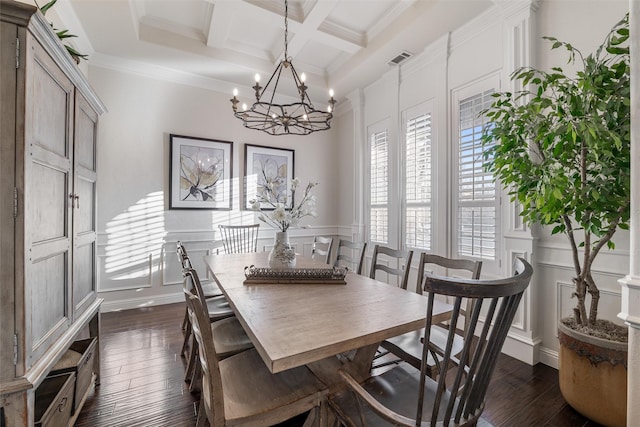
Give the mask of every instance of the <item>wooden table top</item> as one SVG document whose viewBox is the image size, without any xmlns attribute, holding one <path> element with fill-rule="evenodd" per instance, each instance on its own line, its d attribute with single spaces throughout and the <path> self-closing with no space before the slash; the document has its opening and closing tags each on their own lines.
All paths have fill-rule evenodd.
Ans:
<svg viewBox="0 0 640 427">
<path fill-rule="evenodd" d="M 271 372 L 275 373 L 323 359 L 344 352 L 380 342 L 385 339 L 424 327 L 427 301 L 427 297 L 353 273 L 347 273 L 346 285 L 308 284 L 277 284 L 243 285 L 245 266 L 266 267 L 268 253 L 212 255 L 205 257 L 205 262 L 213 277 L 225 294 L 231 306 Z M 434 308 L 434 323 L 448 319 L 451 311 L 451 306 L 436 301 Z M 328 265 L 306 258 L 298 257 L 297 267 L 319 267 Z"/>
</svg>

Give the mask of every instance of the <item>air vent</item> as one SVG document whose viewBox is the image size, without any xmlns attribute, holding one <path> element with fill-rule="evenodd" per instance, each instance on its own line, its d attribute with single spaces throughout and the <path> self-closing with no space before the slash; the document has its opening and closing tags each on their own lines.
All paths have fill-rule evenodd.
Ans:
<svg viewBox="0 0 640 427">
<path fill-rule="evenodd" d="M 405 51 L 404 51 L 392 59 L 387 63 L 390 65 L 398 65 L 414 55 L 409 52 Z"/>
</svg>

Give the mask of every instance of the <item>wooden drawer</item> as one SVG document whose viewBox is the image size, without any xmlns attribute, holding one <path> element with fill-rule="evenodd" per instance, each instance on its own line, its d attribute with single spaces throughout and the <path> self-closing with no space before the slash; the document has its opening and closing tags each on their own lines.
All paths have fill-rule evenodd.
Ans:
<svg viewBox="0 0 640 427">
<path fill-rule="evenodd" d="M 71 417 L 75 380 L 75 373 L 71 372 L 47 377 L 37 389 L 35 393 L 35 407 L 34 418 L 36 427 L 67 427 Z"/>
<path fill-rule="evenodd" d="M 80 403 L 91 385 L 93 370 L 93 364 L 97 340 L 93 338 L 75 341 L 62 358 L 52 369 L 51 374 L 56 374 L 72 372 L 76 373 L 75 389 L 72 414 L 77 410 Z"/>
</svg>

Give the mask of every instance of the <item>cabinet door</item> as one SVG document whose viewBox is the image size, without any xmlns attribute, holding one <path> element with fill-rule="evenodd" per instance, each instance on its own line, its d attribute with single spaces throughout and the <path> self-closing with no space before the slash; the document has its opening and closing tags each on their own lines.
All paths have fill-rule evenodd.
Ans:
<svg viewBox="0 0 640 427">
<path fill-rule="evenodd" d="M 71 249 L 72 181 L 71 177 L 73 156 L 71 145 L 73 137 L 72 123 L 74 108 L 74 86 L 30 33 L 27 37 L 24 135 L 25 133 L 24 192 L 24 221 L 25 247 L 24 288 L 22 292 L 24 299 L 25 369 L 31 366 L 71 324 L 71 303 Z"/>
<path fill-rule="evenodd" d="M 80 314 L 96 298 L 96 247 L 97 243 L 96 218 L 96 152 L 97 124 L 98 116 L 85 99 L 78 93 L 76 97 L 75 109 L 74 156 L 74 192 L 75 204 L 73 216 L 73 306 L 75 315 Z"/>
</svg>

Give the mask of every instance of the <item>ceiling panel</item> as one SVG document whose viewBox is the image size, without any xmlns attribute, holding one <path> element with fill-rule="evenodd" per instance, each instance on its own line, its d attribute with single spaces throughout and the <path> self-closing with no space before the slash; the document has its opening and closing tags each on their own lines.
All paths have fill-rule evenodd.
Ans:
<svg viewBox="0 0 640 427">
<path fill-rule="evenodd" d="M 354 0 L 338 2 L 332 13 L 328 17 L 328 21 L 345 28 L 364 34 L 371 28 L 388 15 L 397 6 L 406 4 L 406 1 L 390 0 Z"/>
<path fill-rule="evenodd" d="M 87 35 L 90 45 L 97 53 L 174 70 L 184 75 L 215 80 L 217 85 L 250 85 L 254 72 L 268 77 L 273 71 L 274 63 L 282 57 L 284 45 L 284 2 L 280 0 L 68 0 L 78 19 L 66 28 L 81 28 Z M 304 71 L 308 76 L 309 92 L 325 93 L 329 81 L 340 96 L 367 85 L 388 70 L 388 60 L 405 49 L 417 54 L 446 32 L 457 28 L 492 6 L 493 0 L 289 0 L 289 51 L 299 72 Z"/>
</svg>

